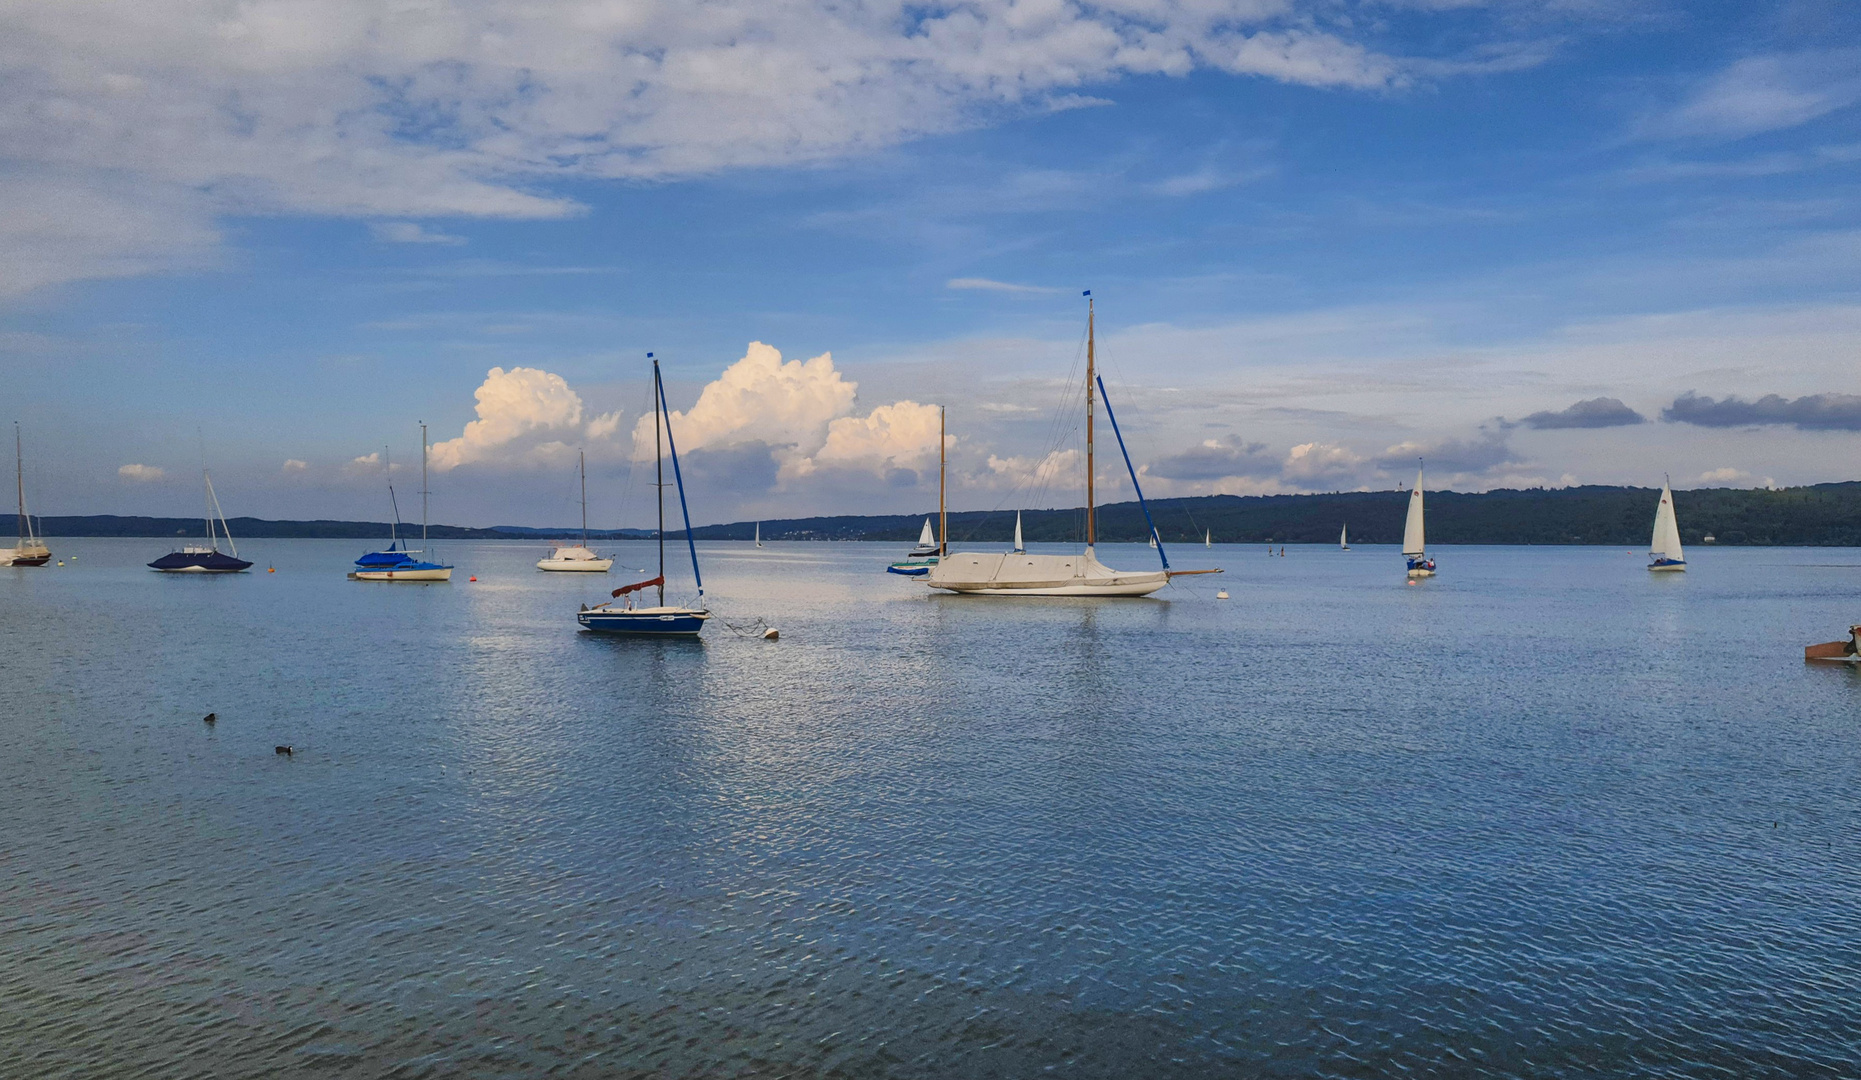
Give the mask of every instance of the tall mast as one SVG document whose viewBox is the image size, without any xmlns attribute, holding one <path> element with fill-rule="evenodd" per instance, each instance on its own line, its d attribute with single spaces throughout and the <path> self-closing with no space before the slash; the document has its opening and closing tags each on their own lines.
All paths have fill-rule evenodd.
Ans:
<svg viewBox="0 0 1861 1080">
<path fill-rule="evenodd" d="M 422 549 L 423 553 L 428 546 L 428 474 L 427 469 L 428 443 L 427 426 L 423 421 L 420 425 L 422 429 Z"/>
<path fill-rule="evenodd" d="M 940 427 L 939 448 L 940 462 L 939 485 L 939 558 L 947 556 L 948 537 L 947 532 L 947 512 L 945 495 L 946 477 L 945 407 L 940 405 Z"/>
<path fill-rule="evenodd" d="M 1090 291 L 1085 292 L 1088 302 L 1088 354 L 1086 412 L 1086 461 L 1087 465 L 1086 490 L 1087 501 L 1086 514 L 1086 542 L 1089 551 L 1094 547 L 1096 538 L 1095 506 L 1094 421 L 1095 351 L 1095 314 Z"/>
<path fill-rule="evenodd" d="M 585 451 L 580 451 L 581 493 L 582 527 L 582 533 L 581 544 L 585 549 L 587 545 L 587 533 L 585 455 Z"/>
<path fill-rule="evenodd" d="M 20 545 L 23 549 L 28 536 L 29 525 L 23 495 L 23 444 L 20 425 L 16 420 L 16 482 L 18 494 L 18 519 L 20 538 Z"/>
<path fill-rule="evenodd" d="M 661 404 L 663 397 L 659 364 L 649 351 L 648 358 L 653 359 L 654 397 L 656 491 L 658 512 L 658 606 L 663 607 L 665 590 L 664 583 L 664 529 L 663 466 L 661 431 Z"/>
<path fill-rule="evenodd" d="M 203 486 L 206 534 L 209 541 L 209 546 L 217 549 L 217 542 L 214 531 L 212 509 L 213 511 L 213 501 L 210 480 L 203 461 Z"/>
</svg>

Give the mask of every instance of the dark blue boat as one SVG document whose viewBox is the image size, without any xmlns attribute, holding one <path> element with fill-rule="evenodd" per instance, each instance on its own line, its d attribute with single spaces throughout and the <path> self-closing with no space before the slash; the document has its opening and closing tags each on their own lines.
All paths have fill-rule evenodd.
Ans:
<svg viewBox="0 0 1861 1080">
<path fill-rule="evenodd" d="M 148 564 L 150 568 L 159 572 L 198 573 L 235 573 L 247 571 L 254 563 L 237 558 L 237 553 L 211 483 L 210 475 L 203 469 L 207 505 L 206 528 L 208 543 L 204 545 L 187 545 Z M 217 540 L 223 536 L 228 542 L 230 554 L 217 551 Z"/>
<path fill-rule="evenodd" d="M 706 608 L 665 605 L 665 550 L 663 460 L 660 432 L 663 418 L 664 448 L 670 451 L 698 596 L 701 600 L 704 593 L 676 451 L 658 363 L 654 359 L 655 434 L 658 505 L 659 572 L 656 577 L 613 590 L 609 600 L 591 607 L 583 605 L 577 615 L 579 624 L 589 631 L 635 635 L 696 637 L 711 616 Z M 656 588 L 658 603 L 650 607 L 634 607 L 635 594 L 643 597 L 645 589 Z"/>
</svg>

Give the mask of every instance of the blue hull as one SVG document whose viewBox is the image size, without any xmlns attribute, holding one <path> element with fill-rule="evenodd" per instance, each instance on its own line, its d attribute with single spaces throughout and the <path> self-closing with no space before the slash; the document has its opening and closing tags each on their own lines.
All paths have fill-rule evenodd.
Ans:
<svg viewBox="0 0 1861 1080">
<path fill-rule="evenodd" d="M 660 636 L 697 636 L 703 628 L 704 618 L 695 614 L 656 614 L 622 611 L 597 611 L 580 612 L 577 619 L 583 627 L 596 632 Z"/>
<path fill-rule="evenodd" d="M 887 567 L 887 573 L 916 577 L 927 575 L 932 566 L 917 564 L 892 564 Z"/>
</svg>

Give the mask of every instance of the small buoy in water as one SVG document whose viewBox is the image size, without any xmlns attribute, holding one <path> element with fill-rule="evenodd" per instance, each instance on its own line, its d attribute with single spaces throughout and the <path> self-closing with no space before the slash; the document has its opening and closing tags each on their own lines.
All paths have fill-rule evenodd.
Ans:
<svg viewBox="0 0 1861 1080">
<path fill-rule="evenodd" d="M 471 582 L 476 582 L 477 578 L 474 576 L 472 576 L 467 579 Z"/>
<path fill-rule="evenodd" d="M 215 723 L 217 719 L 217 713 L 211 712 L 203 716 L 203 722 L 209 725 L 211 725 Z"/>
<path fill-rule="evenodd" d="M 766 640 L 774 641 L 779 639 L 779 633 L 776 628 L 768 627 L 762 636 Z"/>
<path fill-rule="evenodd" d="M 1217 591 L 1215 598 L 1219 600 L 1225 600 L 1229 599 L 1229 594 L 1225 589 Z"/>
<path fill-rule="evenodd" d="M 267 573 L 275 573 L 275 567 L 268 566 Z"/>
<path fill-rule="evenodd" d="M 293 754 L 293 747 L 289 745 L 278 745 L 274 747 L 275 754 L 279 755 L 290 756 Z"/>
<path fill-rule="evenodd" d="M 1418 583 L 1416 579 L 1410 578 L 1407 582 L 1408 585 L 1413 586 L 1417 585 Z"/>
<path fill-rule="evenodd" d="M 62 567 L 66 563 L 62 560 L 57 561 L 57 565 Z"/>
</svg>

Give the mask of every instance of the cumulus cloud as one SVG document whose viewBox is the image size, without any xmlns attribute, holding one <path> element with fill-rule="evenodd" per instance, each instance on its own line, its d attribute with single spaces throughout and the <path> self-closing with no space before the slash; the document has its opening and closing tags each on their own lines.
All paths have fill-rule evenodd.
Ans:
<svg viewBox="0 0 1861 1080">
<path fill-rule="evenodd" d="M 134 482 L 157 482 L 165 478 L 165 471 L 160 467 L 137 463 L 121 465 L 118 470 L 119 477 Z"/>
<path fill-rule="evenodd" d="M 574 445 L 586 439 L 600 440 L 619 429 L 619 414 L 605 414 L 586 425 L 582 424 L 583 401 L 561 376 L 537 368 L 515 367 L 509 370 L 494 366 L 475 392 L 477 419 L 467 423 L 460 437 L 435 444 L 430 451 L 431 467 L 441 472 L 476 463 L 492 465 L 533 465 L 557 462 L 571 457 Z M 376 460 L 372 454 L 356 463 Z"/>
<path fill-rule="evenodd" d="M 1275 475 L 1281 464 L 1277 457 L 1267 452 L 1265 444 L 1228 440 L 1211 439 L 1180 453 L 1160 457 L 1149 463 L 1146 473 L 1166 479 L 1179 480 L 1215 480 L 1231 477 L 1254 477 Z"/>
<path fill-rule="evenodd" d="M 1774 393 L 1750 402 L 1732 395 L 1719 400 L 1689 392 L 1680 396 L 1662 412 L 1662 420 L 1715 428 L 1786 425 L 1803 430 L 1861 431 L 1861 395 L 1833 394 L 1815 394 L 1788 400 Z"/>
<path fill-rule="evenodd" d="M 1382 468 L 1393 470 L 1404 470 L 1424 458 L 1428 469 L 1439 474 L 1482 474 L 1505 466 L 1523 463 L 1502 435 L 1488 431 L 1470 439 L 1449 438 L 1429 442 L 1409 441 L 1387 448 L 1377 461 Z"/>
<path fill-rule="evenodd" d="M 428 229 L 417 222 L 397 221 L 395 222 L 372 222 L 369 229 L 376 240 L 384 243 L 462 245 L 467 242 L 464 237 Z"/>
<path fill-rule="evenodd" d="M 1341 445 L 1311 442 L 1292 447 L 1283 463 L 1282 474 L 1287 480 L 1303 485 L 1345 481 L 1359 474 L 1367 459 Z"/>
<path fill-rule="evenodd" d="M 1042 456 L 988 456 L 985 471 L 971 477 L 969 482 L 978 487 L 994 489 L 1025 489 L 1035 493 L 1049 489 L 1067 490 L 1076 483 L 1082 491 L 1084 480 L 1084 451 L 1069 448 L 1050 452 Z"/>
<path fill-rule="evenodd" d="M 1609 397 L 1599 397 L 1579 401 L 1562 411 L 1539 411 L 1526 416 L 1517 423 L 1530 428 L 1544 430 L 1569 429 L 1590 429 L 1633 425 L 1647 422 L 1645 417 L 1618 399 Z"/>
<path fill-rule="evenodd" d="M 145 247 L 180 220 L 195 234 L 216 214 L 285 212 L 376 217 L 561 217 L 580 207 L 536 186 L 566 179 L 682 177 L 736 167 L 784 165 L 859 153 L 1025 111 L 1092 103 L 1080 90 L 1134 77 L 1213 71 L 1317 87 L 1382 91 L 1471 66 L 1390 56 L 1355 40 L 1366 26 L 1315 0 L 1163 0 L 1139 4 L 980 0 L 922 8 L 892 3 L 564 0 L 542 7 L 510 0 L 452 0 L 386 5 L 365 0 L 201 4 L 184 0 L 72 0 L 0 7 L 0 143 L 9 172 L 61 170 L 90 196 L 111 178 L 130 178 L 144 232 L 35 273 L 39 281 L 132 270 Z M 447 242 L 409 222 L 383 222 L 385 240 Z M 185 201 L 189 212 L 166 222 L 146 209 L 150 198 Z M 67 232 L 93 229 L 80 215 L 58 215 Z"/>
<path fill-rule="evenodd" d="M 308 470 L 309 466 L 308 462 L 298 459 L 288 459 L 283 463 L 282 471 L 286 473 L 300 473 Z"/>
<path fill-rule="evenodd" d="M 936 463 L 940 413 L 938 407 L 907 400 L 877 407 L 865 417 L 841 417 L 829 423 L 825 443 L 809 462 L 809 469 L 839 466 L 878 471 L 888 475 L 897 470 L 916 470 Z M 951 444 L 955 436 L 945 436 Z"/>
</svg>

